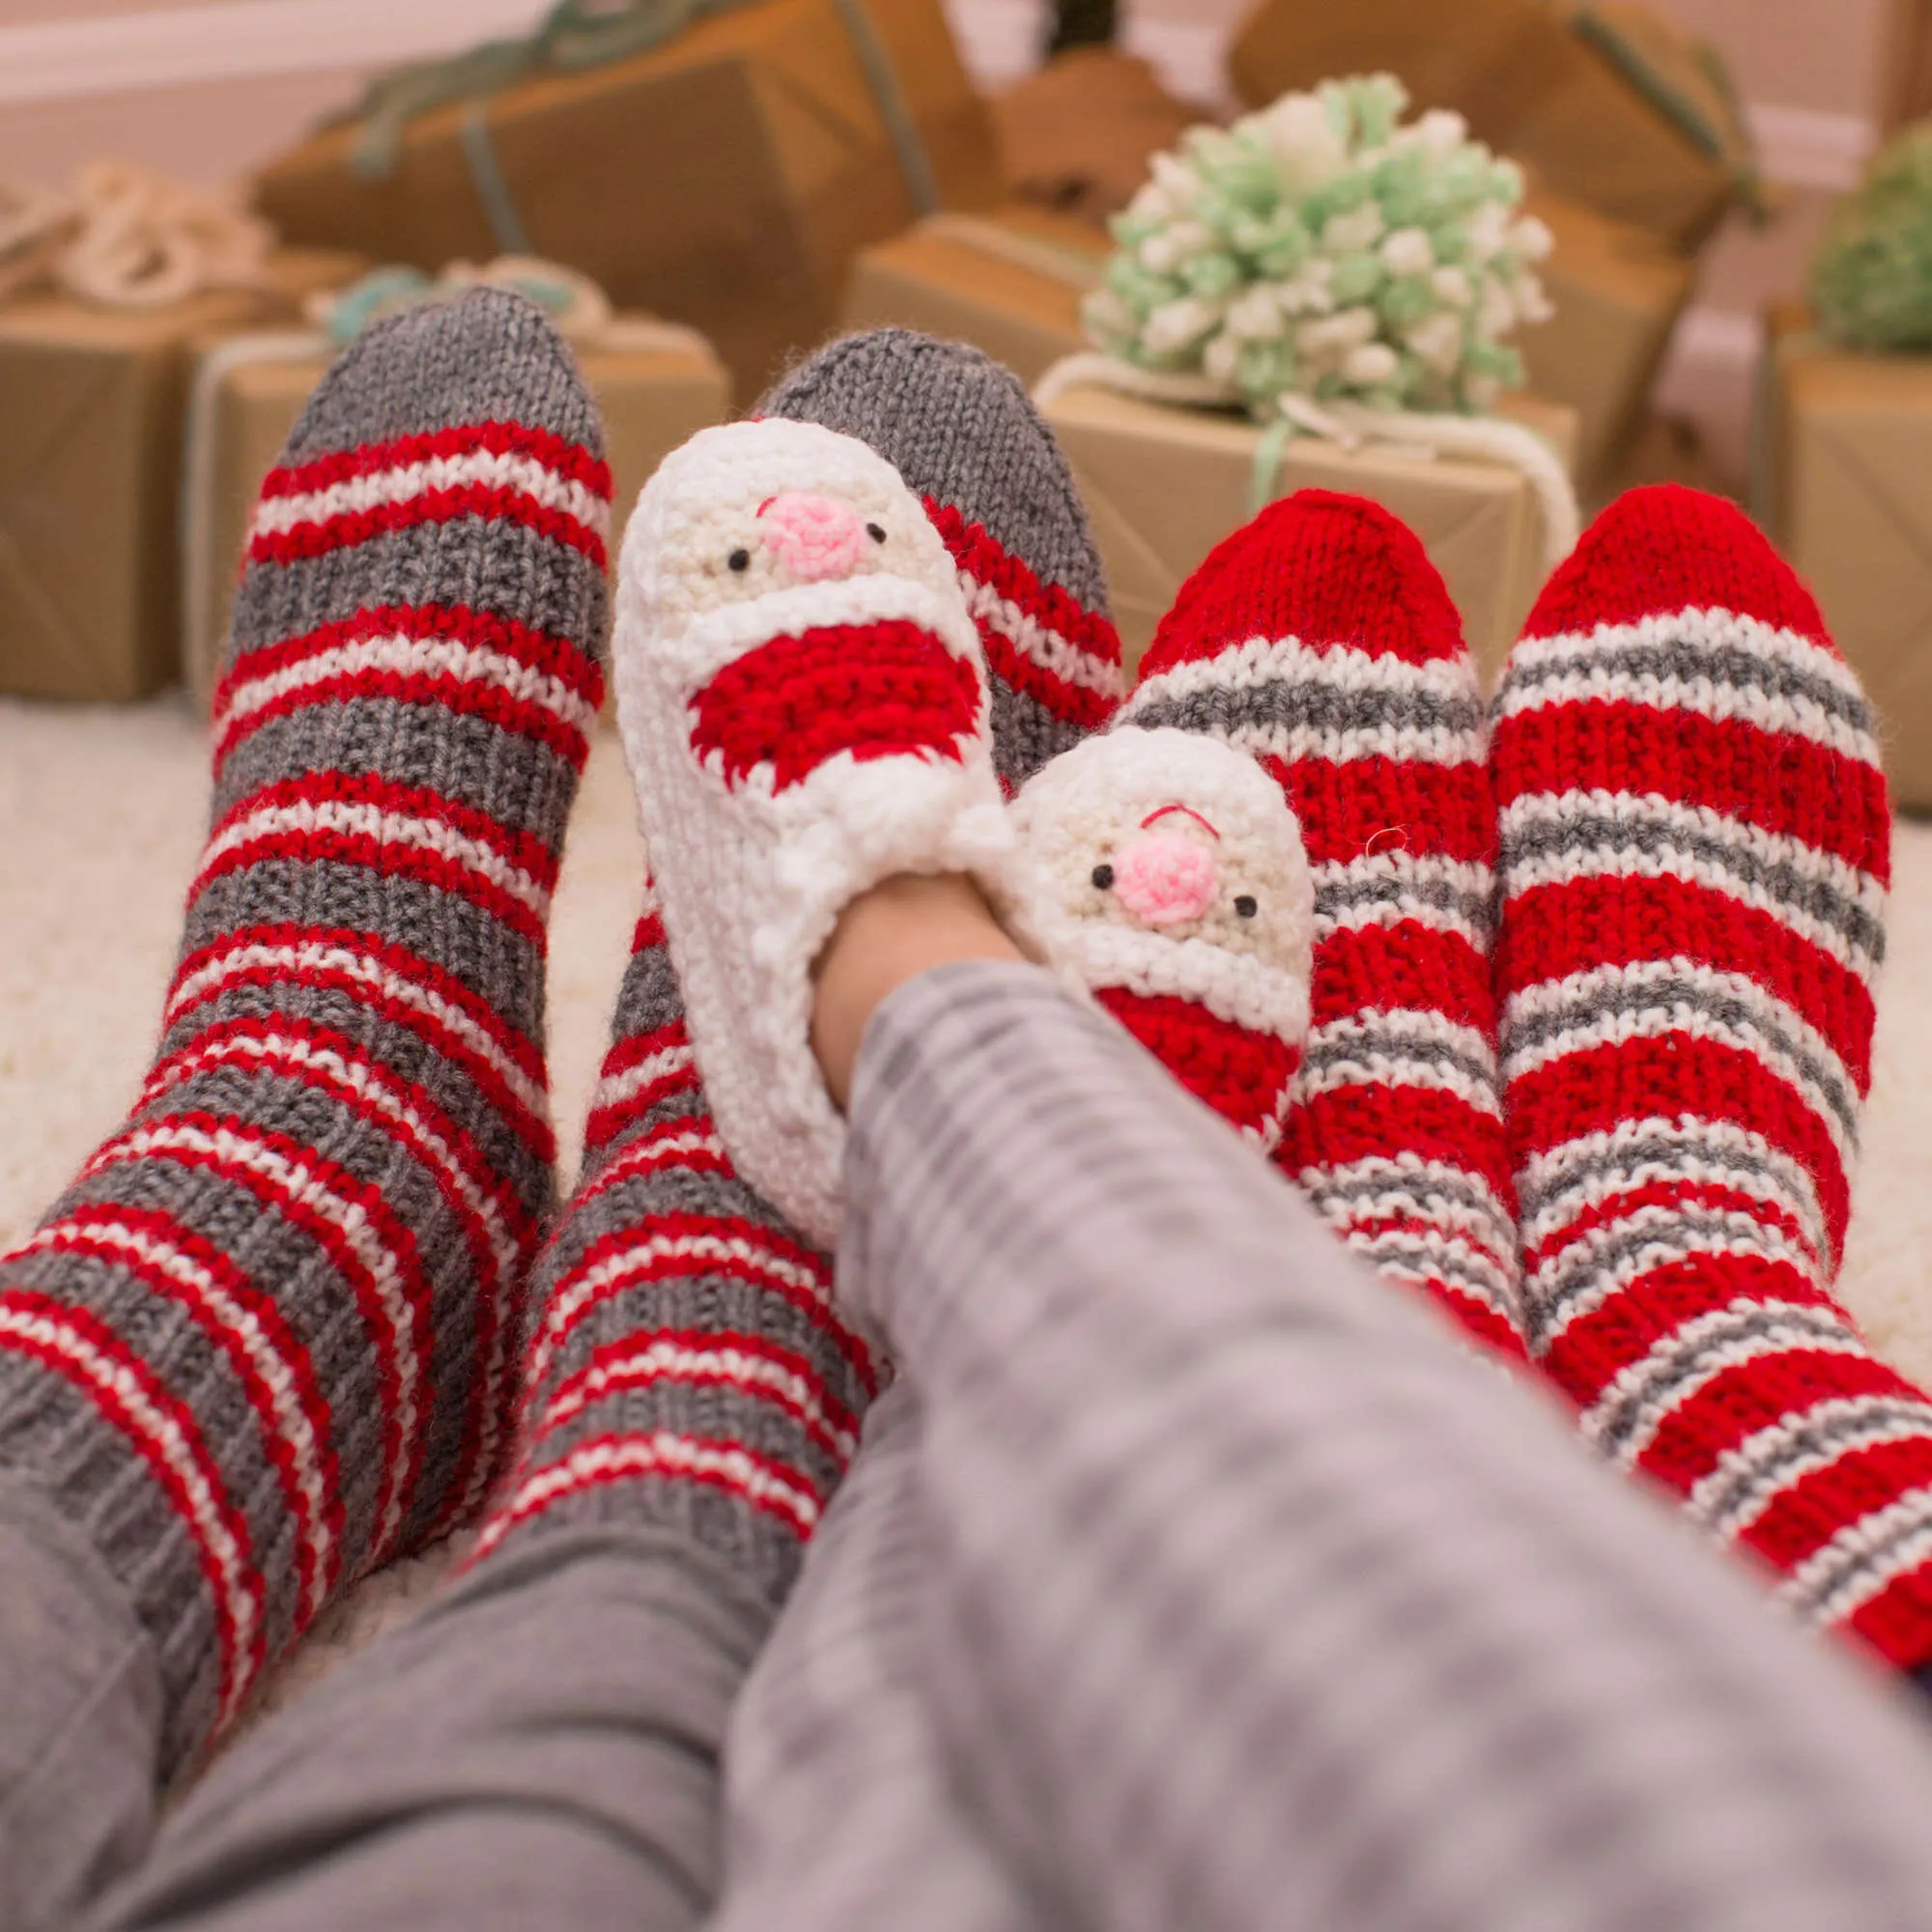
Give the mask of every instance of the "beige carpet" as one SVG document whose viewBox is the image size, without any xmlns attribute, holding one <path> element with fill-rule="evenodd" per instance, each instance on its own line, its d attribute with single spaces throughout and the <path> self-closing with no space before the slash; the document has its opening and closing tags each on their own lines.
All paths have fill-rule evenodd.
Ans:
<svg viewBox="0 0 1932 1932">
<path fill-rule="evenodd" d="M 145 1070 L 177 933 L 181 903 L 204 832 L 207 777 L 199 726 L 185 700 L 174 696 L 144 706 L 113 710 L 44 709 L 0 699 L 0 1248 L 28 1231 L 78 1164 L 120 1121 Z M 1889 962 L 1880 1000 L 1876 1074 L 1842 1291 L 1878 1348 L 1923 1382 L 1932 1377 L 1932 824 L 1900 824 Z M 556 899 L 552 947 L 552 1069 L 566 1175 L 576 1166 L 582 1120 L 638 904 L 639 849 L 628 785 L 613 736 L 605 735 L 593 753 Z M 278 1702 L 420 1596 L 442 1565 L 434 1556 L 370 1581 L 275 1688 Z"/>
</svg>

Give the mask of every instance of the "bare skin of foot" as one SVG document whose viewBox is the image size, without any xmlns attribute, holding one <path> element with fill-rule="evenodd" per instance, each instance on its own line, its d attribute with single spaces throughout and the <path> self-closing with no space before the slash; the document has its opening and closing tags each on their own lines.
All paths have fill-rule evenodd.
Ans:
<svg viewBox="0 0 1932 1932">
<path fill-rule="evenodd" d="M 810 1039 L 833 1100 L 842 1111 L 847 1105 L 853 1067 L 867 1025 L 879 1004 L 902 983 L 934 967 L 965 960 L 1021 961 L 1024 956 L 999 924 L 978 887 L 964 875 L 895 875 L 858 896 L 845 907 L 814 969 L 815 995 Z"/>
</svg>

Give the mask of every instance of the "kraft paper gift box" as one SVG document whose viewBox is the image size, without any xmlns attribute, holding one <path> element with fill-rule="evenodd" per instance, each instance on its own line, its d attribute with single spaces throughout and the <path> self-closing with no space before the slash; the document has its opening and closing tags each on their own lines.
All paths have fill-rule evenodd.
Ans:
<svg viewBox="0 0 1932 1932">
<path fill-rule="evenodd" d="M 1672 71 L 1653 71 L 1662 34 L 1634 34 L 1634 8 L 1582 10 L 1603 19 L 1590 38 L 1547 0 L 1439 0 L 1428 8 L 1407 0 L 1265 0 L 1251 15 L 1231 47 L 1229 68 L 1237 94 L 1250 108 L 1337 75 L 1389 71 L 1405 82 L 1417 108 L 1451 108 L 1463 113 L 1475 137 L 1533 169 L 1548 187 L 1640 227 L 1680 249 L 1693 250 L 1714 231 L 1737 191 L 1738 166 L 1730 128 L 1712 128 L 1703 147 L 1686 128 L 1706 128 L 1710 77 L 1694 46 L 1678 39 Z M 1631 77 L 1641 67 L 1651 84 L 1641 89 Z"/>
<path fill-rule="evenodd" d="M 1599 494 L 1643 422 L 1646 402 L 1675 327 L 1696 286 L 1694 261 L 1659 242 L 1644 231 L 1552 193 L 1531 191 L 1523 211 L 1543 220 L 1553 236 L 1553 253 L 1537 270 L 1555 310 L 1551 321 L 1524 330 L 1518 339 L 1529 385 L 1536 394 L 1575 409 L 1577 419 L 1577 475 L 1586 497 Z"/>
<path fill-rule="evenodd" d="M 364 265 L 355 257 L 291 249 L 271 258 L 266 291 L 208 293 L 157 310 L 105 309 L 52 294 L 0 303 L 0 692 L 35 697 L 99 701 L 137 698 L 175 681 L 180 672 L 177 522 L 184 417 L 193 339 L 211 327 L 260 326 L 296 313 L 301 296 L 349 281 Z"/>
<path fill-rule="evenodd" d="M 1009 206 L 988 217 L 941 214 L 916 225 L 902 236 L 865 251 L 855 266 L 839 320 L 847 330 L 894 324 L 970 343 L 1014 370 L 1030 387 L 1051 364 L 1087 347 L 1078 313 L 1082 296 L 1099 284 L 1112 246 L 1104 235 L 1071 219 Z"/>
<path fill-rule="evenodd" d="M 1053 399 L 1044 412 L 1069 461 L 1099 549 L 1130 673 L 1186 578 L 1217 543 L 1249 520 L 1261 429 L 1240 414 L 1149 403 L 1095 387 L 1075 387 Z M 1312 437 L 1288 442 L 1274 481 L 1275 497 L 1311 486 L 1373 498 L 1404 521 L 1420 538 L 1457 603 L 1486 685 L 1492 684 L 1544 581 L 1544 536 L 1537 496 L 1521 471 L 1499 464 L 1427 457 L 1367 447 L 1352 452 Z"/>
<path fill-rule="evenodd" d="M 1884 355 L 1835 349 L 1813 331 L 1802 307 L 1783 306 L 1772 313 L 1758 428 L 1761 467 L 1755 508 L 1817 597 L 1834 640 L 1862 681 L 1879 717 L 1879 740 L 1895 805 L 1932 810 L 1932 355 Z"/>
<path fill-rule="evenodd" d="M 187 682 L 205 707 L 217 680 L 227 622 L 260 483 L 276 460 L 304 404 L 335 354 L 318 336 L 285 334 L 243 334 L 209 344 L 196 375 L 190 428 L 189 501 L 182 526 L 185 655 Z M 667 453 L 729 413 L 729 377 L 702 338 L 646 318 L 619 315 L 603 332 L 574 345 L 577 359 L 601 412 L 613 485 L 611 549 L 612 568 L 623 525 L 646 481 Z"/>
<path fill-rule="evenodd" d="M 256 178 L 255 203 L 289 240 L 349 247 L 432 271 L 449 260 L 535 254 L 588 274 L 621 309 L 648 310 L 700 329 L 731 371 L 740 403 L 749 406 L 792 353 L 813 346 L 832 327 L 847 269 L 860 248 L 902 230 L 922 209 L 881 99 L 900 103 L 929 169 L 937 206 L 975 209 L 997 204 L 1003 191 L 991 117 L 966 78 L 938 0 L 756 0 L 710 14 L 650 50 L 579 71 L 541 70 L 492 94 L 451 102 L 405 121 L 389 170 L 378 179 L 356 170 L 367 125 L 351 121 L 322 130 Z"/>
</svg>

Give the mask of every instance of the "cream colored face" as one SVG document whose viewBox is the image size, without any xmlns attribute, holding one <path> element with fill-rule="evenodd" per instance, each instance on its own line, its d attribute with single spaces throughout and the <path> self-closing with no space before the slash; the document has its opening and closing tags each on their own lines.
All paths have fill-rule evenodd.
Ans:
<svg viewBox="0 0 1932 1932">
<path fill-rule="evenodd" d="M 787 488 L 757 477 L 754 468 L 742 488 L 727 488 L 699 501 L 687 496 L 668 514 L 657 555 L 655 591 L 659 613 L 670 623 L 810 583 L 884 575 L 949 585 L 953 573 L 923 509 L 904 488 L 882 474 L 833 474 Z"/>
<path fill-rule="evenodd" d="M 1082 814 L 1079 822 L 1065 824 L 1045 855 L 1065 913 L 1077 920 L 1153 929 L 1177 940 L 1199 938 L 1289 971 L 1305 958 L 1310 891 L 1299 844 L 1287 845 L 1231 801 L 1196 794 L 1192 797 L 1169 797 L 1137 813 L 1141 799 L 1127 800 L 1120 813 Z"/>
<path fill-rule="evenodd" d="M 1050 913 L 1081 929 L 1114 926 L 1178 942 L 1197 939 L 1295 976 L 1307 973 L 1312 940 L 1313 890 L 1297 823 L 1276 784 L 1247 754 L 1209 739 L 1169 728 L 1123 728 L 1097 734 L 1052 762 L 1024 786 L 1012 809 Z"/>
</svg>

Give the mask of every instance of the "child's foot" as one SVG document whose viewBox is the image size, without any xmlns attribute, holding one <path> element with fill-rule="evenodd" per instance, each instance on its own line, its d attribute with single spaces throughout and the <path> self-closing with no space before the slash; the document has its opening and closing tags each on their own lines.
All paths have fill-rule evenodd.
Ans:
<svg viewBox="0 0 1932 1932">
<path fill-rule="evenodd" d="M 1497 956 L 1510 1135 L 1523 1208 L 1524 1298 L 1534 1354 L 1581 1407 L 1585 1432 L 1607 1453 L 1681 1492 L 1695 1519 L 1775 1567 L 1787 1599 L 1819 1621 L 1855 1630 L 1896 1664 L 1932 1662 L 1932 1405 L 1871 1356 L 1830 1293 L 1844 1237 L 1860 1111 L 1867 1085 L 1890 824 L 1867 705 L 1806 591 L 1742 514 L 1716 499 L 1666 487 L 1632 493 L 1605 514 L 1548 585 L 1499 692 L 1492 762 L 1502 829 L 1502 923 Z"/>
<path fill-rule="evenodd" d="M 542 1046 L 546 923 L 564 828 L 602 689 L 607 478 L 594 412 L 567 353 L 534 305 L 493 291 L 375 327 L 335 365 L 305 412 L 257 508 L 216 710 L 213 831 L 193 888 L 158 1060 L 130 1122 L 98 1152 L 36 1235 L 0 1264 L 0 1470 L 41 1487 L 91 1536 L 153 1636 L 167 1698 L 163 1770 L 202 1743 L 344 1581 L 443 1528 L 481 1498 L 498 1457 L 517 1294 L 553 1190 Z"/>
</svg>

